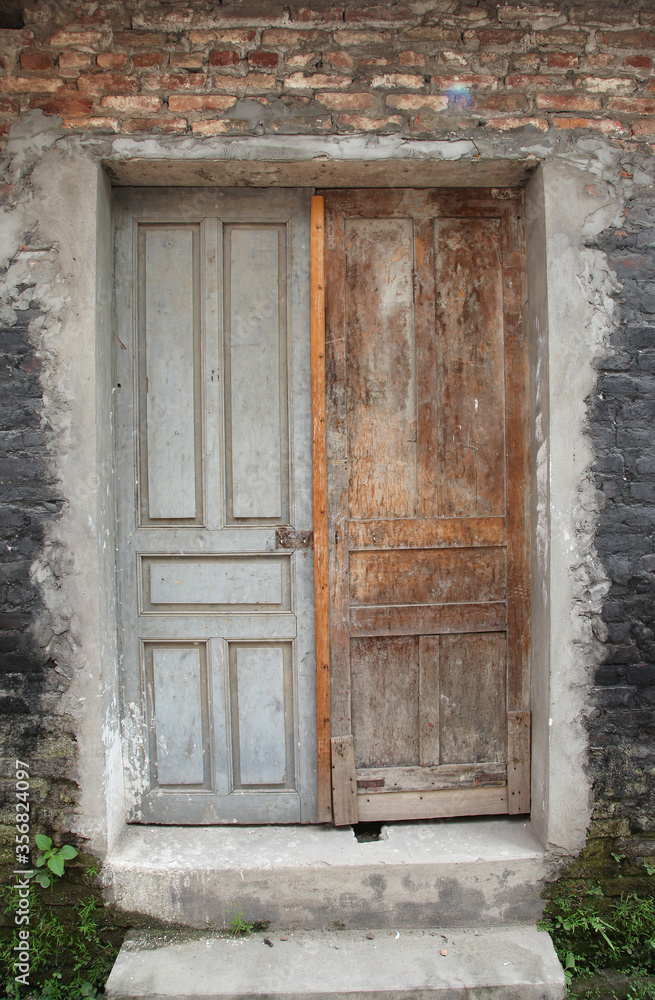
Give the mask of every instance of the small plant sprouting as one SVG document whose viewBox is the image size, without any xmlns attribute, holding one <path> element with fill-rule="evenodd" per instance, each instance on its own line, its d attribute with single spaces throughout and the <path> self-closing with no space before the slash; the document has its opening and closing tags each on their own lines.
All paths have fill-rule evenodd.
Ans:
<svg viewBox="0 0 655 1000">
<path fill-rule="evenodd" d="M 65 844 L 60 847 L 54 847 L 51 838 L 42 834 L 37 834 L 35 840 L 39 853 L 35 863 L 35 867 L 43 870 L 36 872 L 33 878 L 44 888 L 48 888 L 51 884 L 51 878 L 45 868 L 58 877 L 63 877 L 66 861 L 74 859 L 78 855 L 78 851 L 70 844 Z"/>
<path fill-rule="evenodd" d="M 230 917 L 230 932 L 235 937 L 240 937 L 249 936 L 254 931 L 254 922 L 249 922 L 244 919 L 244 912 L 235 908 L 228 912 L 228 917 Z"/>
<path fill-rule="evenodd" d="M 655 862 L 647 860 L 643 862 L 643 866 L 649 876 L 655 875 Z"/>
</svg>

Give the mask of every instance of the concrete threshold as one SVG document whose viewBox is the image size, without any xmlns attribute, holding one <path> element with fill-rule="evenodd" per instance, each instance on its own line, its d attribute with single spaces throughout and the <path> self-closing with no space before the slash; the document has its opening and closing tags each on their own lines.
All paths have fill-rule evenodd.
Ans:
<svg viewBox="0 0 655 1000">
<path fill-rule="evenodd" d="M 373 928 L 455 926 L 494 926 L 505 923 L 535 923 L 542 911 L 541 888 L 555 866 L 533 834 L 527 821 L 507 818 L 396 823 L 382 828 L 379 842 L 358 843 L 351 828 L 317 827 L 129 827 L 105 864 L 106 899 L 127 912 L 137 912 L 168 923 L 206 930 L 230 926 L 232 912 L 241 911 L 247 921 L 267 922 L 271 929 Z"/>
<path fill-rule="evenodd" d="M 497 929 L 458 929 L 261 933 L 244 939 L 204 936 L 189 940 L 162 940 L 141 934 L 129 939 L 123 946 L 106 987 L 106 1000 L 264 1000 L 442 1000 L 562 1000 L 566 995 L 565 979 L 548 935 L 532 926 L 521 925 Z"/>
</svg>

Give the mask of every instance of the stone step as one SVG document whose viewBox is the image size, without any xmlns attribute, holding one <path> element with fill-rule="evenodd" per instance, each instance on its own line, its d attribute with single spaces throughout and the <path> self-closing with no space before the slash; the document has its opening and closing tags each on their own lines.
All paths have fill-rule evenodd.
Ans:
<svg viewBox="0 0 655 1000">
<path fill-rule="evenodd" d="M 379 841 L 358 843 L 352 828 L 316 827 L 215 827 L 211 828 L 131 827 L 110 854 L 105 865 L 106 899 L 126 912 L 138 912 L 156 920 L 210 931 L 230 926 L 230 911 L 241 910 L 248 921 L 267 922 L 270 928 L 320 930 L 337 922 L 349 928 L 433 927 L 438 924 L 453 926 L 494 926 L 505 923 L 535 923 L 541 916 L 543 882 L 552 876 L 553 863 L 524 820 L 507 817 L 391 824 L 382 828 Z"/>
<path fill-rule="evenodd" d="M 534 925 L 514 925 L 501 928 L 409 930 L 264 932 L 241 938 L 201 935 L 176 937 L 174 933 L 135 933 L 125 941 L 106 987 L 106 1000 L 305 1000 L 486 1000 L 562 1000 L 566 995 L 565 979 L 548 934 L 537 930 Z"/>
</svg>

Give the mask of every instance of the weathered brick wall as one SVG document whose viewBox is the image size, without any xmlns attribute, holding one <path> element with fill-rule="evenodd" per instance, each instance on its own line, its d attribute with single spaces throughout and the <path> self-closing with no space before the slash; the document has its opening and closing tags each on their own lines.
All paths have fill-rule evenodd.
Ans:
<svg viewBox="0 0 655 1000">
<path fill-rule="evenodd" d="M 602 611 L 607 630 L 606 660 L 596 673 L 595 710 L 589 720 L 590 752 L 598 804 L 591 833 L 596 837 L 616 837 L 614 853 L 636 858 L 655 853 L 655 367 L 655 198 L 634 198 L 627 206 L 623 227 L 610 229 L 599 242 L 619 280 L 620 323 L 612 337 L 613 352 L 600 367 L 597 390 L 590 407 L 590 433 L 595 447 L 597 484 L 607 497 L 596 534 L 596 547 L 612 583 Z"/>
<path fill-rule="evenodd" d="M 0 128 L 6 132 L 22 111 L 33 107 L 62 117 L 67 128 L 131 133 L 157 129 L 169 133 L 216 134 L 398 132 L 413 138 L 485 130 L 511 130 L 528 123 L 543 131 L 588 127 L 623 140 L 655 141 L 655 77 L 651 76 L 655 36 L 655 12 L 651 0 L 498 4 L 493 0 L 475 4 L 453 0 L 394 2 L 370 5 L 361 2 L 297 4 L 230 2 L 113 2 L 97 4 L 27 0 L 23 28 L 0 32 Z"/>
<path fill-rule="evenodd" d="M 220 135 L 388 133 L 418 139 L 509 135 L 527 125 L 564 146 L 576 129 L 590 129 L 624 152 L 652 153 L 655 140 L 655 11 L 652 0 L 508 4 L 413 0 L 369 6 L 362 2 L 248 3 L 237 0 L 186 3 L 121 0 L 106 3 L 29 1 L 9 4 L 0 37 L 0 135 L 4 136 L 23 113 L 36 109 L 60 118 L 70 133 Z M 601 243 L 621 281 L 621 322 L 612 339 L 615 352 L 599 373 L 599 390 L 590 403 L 590 433 L 598 454 L 598 481 L 606 497 L 596 543 L 613 583 L 603 611 L 608 630 L 606 663 L 598 670 L 595 705 L 589 723 L 597 808 L 594 830 L 604 859 L 627 836 L 633 853 L 652 853 L 655 690 L 653 627 L 655 495 L 652 374 L 655 327 L 655 248 L 653 201 L 631 203 L 623 229 L 610 231 Z M 42 547 L 44 522 L 56 517 L 62 501 L 49 469 L 47 428 L 42 426 L 41 391 L 28 296 L 22 287 L 13 290 L 22 305 L 2 331 L 2 378 L 10 380 L 0 399 L 4 424 L 0 520 L 3 536 L 2 648 L 5 744 L 29 751 L 38 773 L 36 821 L 63 830 L 74 795 L 74 732 L 56 711 L 57 696 L 67 681 L 57 673 L 48 633 L 28 629 L 40 607 L 39 586 L 30 570 Z M 0 191 L 8 200 L 16 195 L 9 183 Z"/>
</svg>

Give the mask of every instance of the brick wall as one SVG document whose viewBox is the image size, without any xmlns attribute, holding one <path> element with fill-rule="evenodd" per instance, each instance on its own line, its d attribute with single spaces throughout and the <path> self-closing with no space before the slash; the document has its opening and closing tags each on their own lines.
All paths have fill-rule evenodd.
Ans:
<svg viewBox="0 0 655 1000">
<path fill-rule="evenodd" d="M 655 11 L 651 0 L 543 4 L 412 0 L 369 6 L 363 3 L 225 2 L 102 2 L 29 0 L 25 5 L 9 4 L 0 34 L 0 133 L 4 136 L 24 112 L 35 109 L 60 117 L 66 129 L 85 133 L 162 133 L 212 135 L 395 133 L 414 138 L 508 135 L 525 124 L 565 142 L 572 129 L 590 128 L 624 151 L 652 154 L 655 141 Z M 591 762 L 597 805 L 594 833 L 607 860 L 617 838 L 629 838 L 633 852 L 654 852 L 655 645 L 653 635 L 655 487 L 653 375 L 655 350 L 655 212 L 652 199 L 631 202 L 623 229 L 611 229 L 600 244 L 621 279 L 621 321 L 612 339 L 615 352 L 599 373 L 599 391 L 590 402 L 590 432 L 598 456 L 597 477 L 606 499 L 596 543 L 613 583 L 603 611 L 608 630 L 606 661 L 597 673 L 595 706 L 590 717 Z M 74 735 L 66 720 L 52 711 L 64 683 L 50 655 L 50 635 L 27 627 L 38 618 L 41 599 L 30 569 L 42 546 L 44 523 L 56 517 L 63 501 L 50 475 L 36 351 L 27 327 L 33 321 L 28 288 L 13 288 L 21 307 L 3 312 L 0 411 L 3 421 L 0 495 L 4 596 L 0 610 L 3 702 L 2 740 L 37 761 L 37 823 L 64 830 L 74 798 Z M 0 197 L 14 197 L 8 184 Z"/>
<path fill-rule="evenodd" d="M 25 4 L 23 29 L 0 30 L 0 127 L 5 133 L 23 110 L 36 108 L 63 118 L 66 128 L 130 133 L 154 130 L 179 134 L 349 133 L 362 131 L 420 137 L 485 130 L 512 130 L 527 124 L 543 131 L 588 127 L 623 141 L 655 142 L 655 12 L 651 0 L 498 4 L 493 0 L 475 4 L 453 0 L 364 3 L 252 3 L 230 0 L 221 3 L 113 2 L 91 5 L 78 0 L 60 3 L 31 0 Z"/>
</svg>

